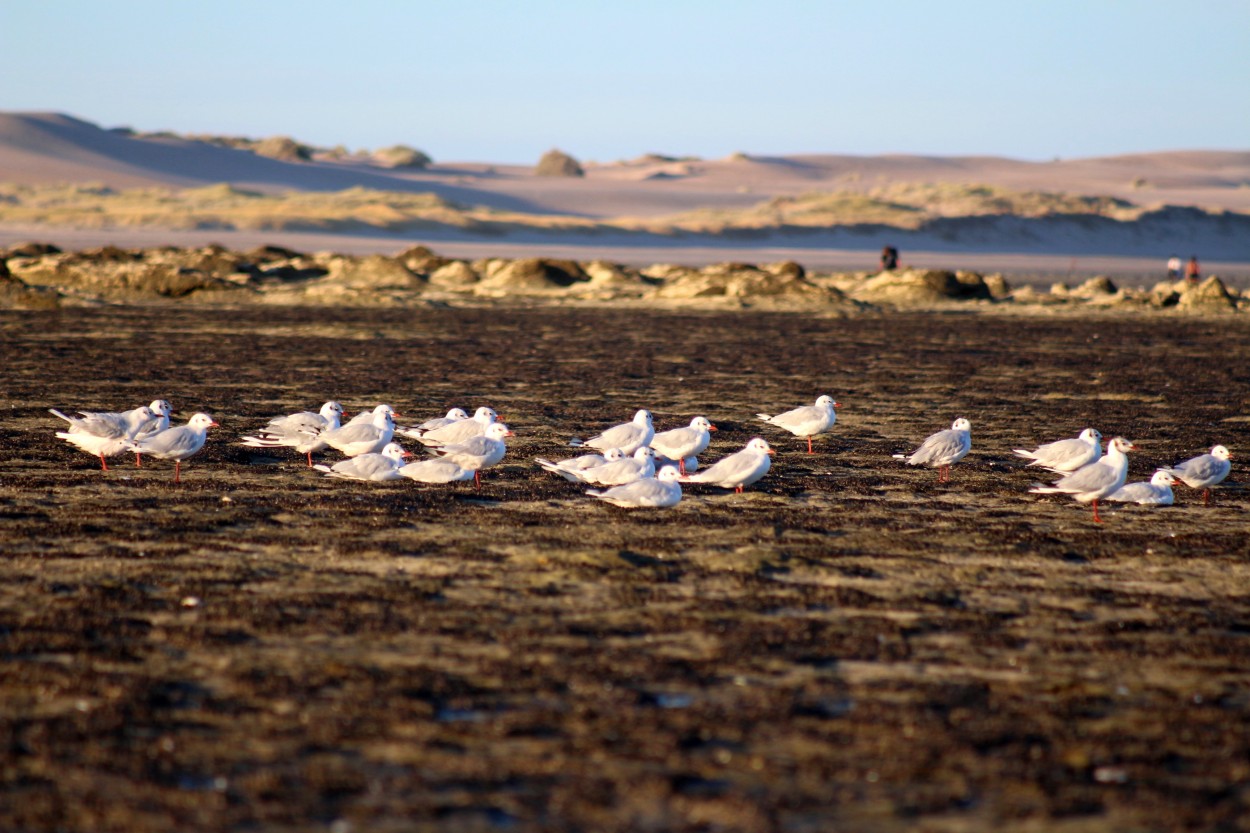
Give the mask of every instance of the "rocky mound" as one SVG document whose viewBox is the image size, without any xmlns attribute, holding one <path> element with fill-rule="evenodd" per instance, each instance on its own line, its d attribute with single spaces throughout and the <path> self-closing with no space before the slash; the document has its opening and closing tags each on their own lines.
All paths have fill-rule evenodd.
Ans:
<svg viewBox="0 0 1250 833">
<path fill-rule="evenodd" d="M 474 303 L 473 299 L 537 299 L 544 303 L 621 301 L 646 305 L 797 310 L 841 314 L 865 310 L 877 305 L 908 308 L 939 307 L 967 301 L 994 301 L 1021 310 L 1080 308 L 1171 309 L 1197 313 L 1233 311 L 1250 302 L 1213 275 L 1201 284 L 1165 283 L 1150 289 L 1118 287 L 1105 277 L 1092 278 L 1073 290 L 1058 283 L 1047 293 L 1025 286 L 1013 291 L 1002 276 L 932 270 L 907 270 L 877 274 L 809 275 L 798 262 L 763 265 L 731 262 L 700 267 L 660 263 L 641 269 L 599 260 L 584 262 L 547 258 L 460 260 L 441 256 L 421 245 L 392 256 L 307 253 L 266 245 L 242 253 L 221 247 L 124 249 L 112 246 L 67 253 L 47 244 L 29 243 L 0 249 L 0 309 L 63 305 L 176 301 L 187 303 L 388 306 L 457 302 Z"/>
<path fill-rule="evenodd" d="M 648 268 L 642 274 L 660 283 L 650 294 L 652 298 L 670 300 L 710 300 L 735 303 L 741 305 L 797 308 L 830 307 L 847 306 L 848 300 L 838 289 L 818 285 L 808 280 L 802 267 L 791 262 L 761 267 L 742 263 L 726 263 L 714 264 L 701 269 L 667 265 Z"/>
<path fill-rule="evenodd" d="M 564 291 L 579 284 L 586 283 L 591 279 L 579 263 L 573 261 L 533 258 L 515 260 L 493 259 L 485 261 L 477 270 L 483 277 L 472 289 L 476 294 L 495 297 L 505 297 L 510 295 L 547 294 Z"/>
<path fill-rule="evenodd" d="M 54 288 L 65 292 L 103 297 L 112 300 L 140 300 L 146 298 L 181 298 L 197 293 L 231 290 L 237 286 L 224 275 L 212 269 L 235 269 L 238 263 L 229 259 L 227 267 L 209 265 L 215 255 L 202 251 L 167 248 L 149 249 L 123 249 L 108 246 L 100 248 L 69 253 L 60 252 L 31 257 L 10 258 L 7 263 L 9 269 L 24 285 Z"/>
<path fill-rule="evenodd" d="M 1191 309 L 1209 311 L 1225 311 L 1237 308 L 1237 301 L 1228 290 L 1226 286 L 1218 277 L 1213 275 L 1196 285 L 1185 283 L 1179 294 L 1177 305 L 1183 309 Z"/>
<path fill-rule="evenodd" d="M 976 300 L 988 300 L 993 296 L 981 275 L 964 272 L 957 273 L 939 270 L 904 270 L 883 272 L 867 280 L 852 292 L 852 297 L 858 300 L 900 306 L 916 306 L 953 301 Z"/>
</svg>

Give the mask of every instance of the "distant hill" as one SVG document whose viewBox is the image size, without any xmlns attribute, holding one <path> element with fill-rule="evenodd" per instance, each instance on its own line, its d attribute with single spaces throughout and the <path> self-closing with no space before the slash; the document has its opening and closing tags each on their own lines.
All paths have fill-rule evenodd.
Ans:
<svg viewBox="0 0 1250 833">
<path fill-rule="evenodd" d="M 49 113 L 0 113 L 0 182 L 33 185 L 61 183 L 97 184 L 119 189 L 150 187 L 195 187 L 223 183 L 259 191 L 336 191 L 359 187 L 389 191 L 436 192 L 442 199 L 503 209 L 526 210 L 533 206 L 505 195 L 468 191 L 450 182 L 417 182 L 391 171 L 358 163 L 285 162 L 217 144 L 162 135 L 141 137 L 108 130 L 68 115 Z"/>
<path fill-rule="evenodd" d="M 1179 248 L 1250 261 L 1250 151 L 1181 151 L 1041 162 L 982 156 L 947 157 L 908 155 L 857 156 L 825 154 L 767 157 L 738 153 L 720 161 L 652 153 L 630 160 L 584 164 L 585 177 L 541 177 L 530 167 L 473 162 L 390 169 L 360 156 L 302 151 L 285 161 L 253 153 L 260 141 L 109 130 L 66 114 L 0 112 L 0 223 L 86 228 L 255 229 L 314 229 L 370 234 L 447 232 L 500 236 L 527 234 L 543 240 L 625 233 L 628 239 L 769 241 L 800 236 L 814 246 L 823 236 L 830 246 L 873 246 L 882 238 L 911 247 L 937 245 L 977 250 L 1110 252 L 1152 256 Z M 174 213 L 146 189 L 172 189 L 187 193 Z M 70 201 L 54 191 L 61 185 L 74 185 Z"/>
</svg>

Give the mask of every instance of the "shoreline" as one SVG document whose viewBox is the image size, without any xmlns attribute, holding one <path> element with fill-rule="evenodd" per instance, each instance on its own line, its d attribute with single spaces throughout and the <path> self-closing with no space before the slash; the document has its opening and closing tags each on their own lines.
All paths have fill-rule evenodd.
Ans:
<svg viewBox="0 0 1250 833">
<path fill-rule="evenodd" d="M 42 226 L 0 226 L 0 247 L 29 242 L 49 242 L 69 252 L 110 245 L 127 249 L 161 246 L 196 247 L 216 243 L 236 251 L 272 244 L 306 253 L 331 252 L 347 255 L 394 254 L 417 245 L 425 245 L 440 255 L 464 260 L 539 258 L 585 261 L 601 260 L 639 268 L 659 263 L 698 267 L 714 263 L 739 262 L 759 264 L 794 261 L 815 272 L 876 271 L 880 248 L 843 248 L 762 243 L 755 245 L 674 242 L 670 245 L 632 244 L 603 240 L 536 240 L 523 237 L 486 240 L 466 236 L 455 237 L 274 231 L 138 229 L 79 229 Z M 1101 275 L 1147 287 L 1166 278 L 1164 261 L 1160 258 L 1093 253 L 992 252 L 933 248 L 901 249 L 904 267 L 1003 274 L 1017 284 L 1044 288 L 1056 282 L 1077 283 Z M 1215 260 L 1202 262 L 1203 276 L 1218 275 L 1230 288 L 1250 289 L 1250 262 Z"/>
</svg>

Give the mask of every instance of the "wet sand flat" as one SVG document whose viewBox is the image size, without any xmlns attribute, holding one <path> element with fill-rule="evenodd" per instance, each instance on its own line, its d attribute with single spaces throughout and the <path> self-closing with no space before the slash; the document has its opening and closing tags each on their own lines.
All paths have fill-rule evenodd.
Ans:
<svg viewBox="0 0 1250 833">
<path fill-rule="evenodd" d="M 164 306 L 0 313 L 0 542 L 6 579 L 0 586 L 0 829 L 84 831 L 229 830 L 1245 830 L 1250 813 L 1250 531 L 1240 473 L 1247 435 L 1246 323 L 1236 318 L 1129 315 L 1032 318 L 955 312 L 827 317 L 794 313 L 687 313 L 598 308 L 213 309 Z M 517 433 L 504 464 L 486 473 L 483 489 L 341 482 L 317 476 L 295 453 L 252 453 L 233 442 L 275 414 L 314 408 L 333 397 L 354 411 L 388 401 L 414 423 L 456 406 L 492 405 Z M 530 461 L 565 454 L 567 440 L 627 420 L 639 406 L 652 409 L 661 430 L 703 413 L 719 427 L 704 464 L 762 435 L 778 449 L 770 475 L 740 496 L 693 485 L 675 510 L 634 513 L 599 504 Z M 1131 480 L 1223 442 L 1235 453 L 1233 474 L 1208 507 L 1182 488 L 1172 509 L 1106 508 L 1101 526 L 1076 502 L 1027 493 L 1042 477 L 1009 454 L 1090 426 L 1135 440 Z M 118 409 L 167 397 L 180 417 L 207 410 L 221 423 L 175 487 L 170 463 L 114 458 L 109 470 L 53 437 L 60 424 L 46 409 Z M 891 458 L 962 415 L 973 422 L 973 450 L 946 485 Z M 807 445 L 753 418 L 810 401 L 823 392 L 842 402 L 837 428 Z"/>
</svg>

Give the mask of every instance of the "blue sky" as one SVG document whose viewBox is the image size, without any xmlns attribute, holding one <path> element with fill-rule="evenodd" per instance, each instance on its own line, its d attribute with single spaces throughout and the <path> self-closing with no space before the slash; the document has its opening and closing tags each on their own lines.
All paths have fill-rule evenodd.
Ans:
<svg viewBox="0 0 1250 833">
<path fill-rule="evenodd" d="M 373 148 L 400 143 L 421 148 L 436 160 L 532 163 L 554 146 L 587 161 L 613 161 L 651 152 L 717 158 L 739 151 L 755 154 L 840 153 L 989 154 L 1036 160 L 1175 149 L 1250 149 L 1250 2 L 1246 0 L 1041 0 L 1037 2 L 786 0 L 579 2 L 432 2 L 138 1 L 0 1 L 0 110 L 60 110 L 109 127 L 254 136 L 289 135 L 317 145 Z"/>
</svg>

